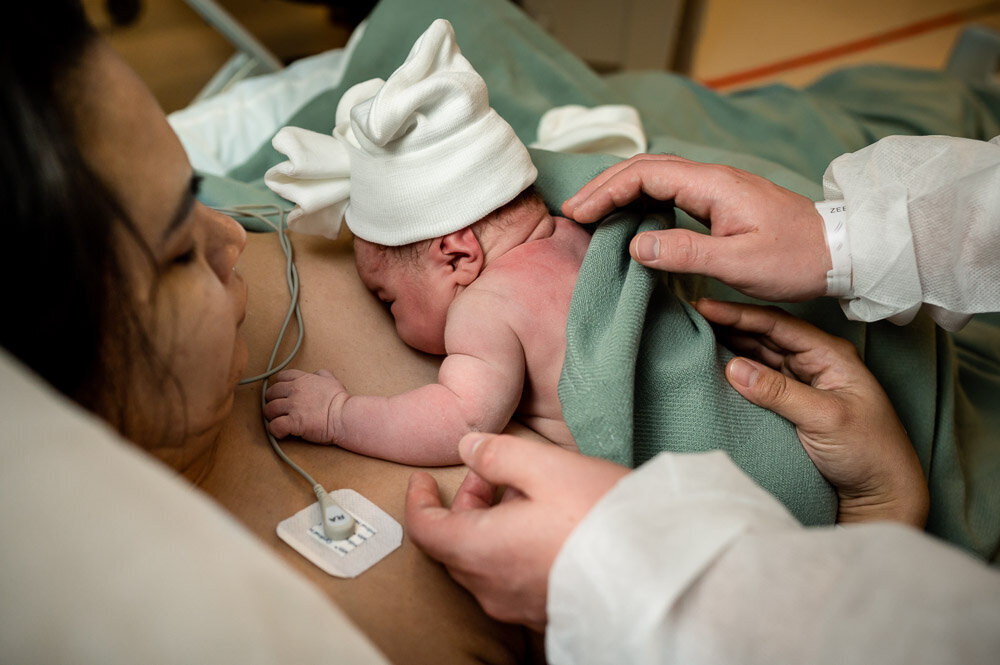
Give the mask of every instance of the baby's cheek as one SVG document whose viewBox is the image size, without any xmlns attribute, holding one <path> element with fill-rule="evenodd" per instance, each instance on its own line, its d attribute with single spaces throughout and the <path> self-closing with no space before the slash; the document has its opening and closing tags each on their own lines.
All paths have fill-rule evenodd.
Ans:
<svg viewBox="0 0 1000 665">
<path fill-rule="evenodd" d="M 409 346 L 423 352 L 435 355 L 444 355 L 445 349 L 443 331 L 431 330 L 427 325 L 409 325 L 399 322 L 397 326 L 397 332 L 401 340 Z"/>
<path fill-rule="evenodd" d="M 398 320 L 396 326 L 397 333 L 401 340 L 409 346 L 419 349 L 425 345 L 425 341 L 414 327 Z"/>
</svg>

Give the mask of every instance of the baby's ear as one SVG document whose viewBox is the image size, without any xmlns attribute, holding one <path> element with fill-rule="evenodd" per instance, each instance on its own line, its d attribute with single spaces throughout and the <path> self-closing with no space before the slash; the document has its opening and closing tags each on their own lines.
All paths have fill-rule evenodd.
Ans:
<svg viewBox="0 0 1000 665">
<path fill-rule="evenodd" d="M 466 227 L 434 240 L 431 249 L 432 257 L 436 265 L 452 279 L 462 286 L 468 286 L 477 278 L 482 270 L 484 262 L 484 255 L 481 245 L 470 227 Z"/>
</svg>

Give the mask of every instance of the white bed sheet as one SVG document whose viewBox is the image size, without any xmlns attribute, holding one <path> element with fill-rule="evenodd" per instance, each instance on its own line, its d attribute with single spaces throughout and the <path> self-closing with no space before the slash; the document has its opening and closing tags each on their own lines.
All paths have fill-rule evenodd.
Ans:
<svg viewBox="0 0 1000 665">
<path fill-rule="evenodd" d="M 240 81 L 228 90 L 168 115 L 168 120 L 180 139 L 195 170 L 221 176 L 245 161 L 306 103 L 318 94 L 339 84 L 352 54 L 364 31 L 363 23 L 353 33 L 344 48 L 332 50 L 296 61 L 281 71 Z"/>
</svg>

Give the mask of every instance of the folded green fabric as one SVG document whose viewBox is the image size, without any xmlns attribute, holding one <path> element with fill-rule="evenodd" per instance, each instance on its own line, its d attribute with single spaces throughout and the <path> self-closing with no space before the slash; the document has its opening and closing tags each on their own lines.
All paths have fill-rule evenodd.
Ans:
<svg viewBox="0 0 1000 665">
<path fill-rule="evenodd" d="M 664 220 L 658 216 L 624 211 L 603 222 L 595 233 L 573 295 L 567 331 L 567 350 L 559 386 L 564 416 L 582 452 L 635 467 L 662 451 L 699 452 L 720 449 L 726 451 L 738 466 L 783 503 L 805 525 L 832 524 L 837 516 L 836 494 L 805 453 L 790 422 L 747 401 L 728 385 L 722 370 L 733 355 L 717 343 L 710 325 L 670 288 L 669 280 L 629 259 L 628 244 L 635 232 L 663 227 Z"/>
<path fill-rule="evenodd" d="M 829 160 L 890 134 L 946 134 L 987 140 L 1000 133 L 1000 86 L 972 86 L 941 72 L 882 66 L 843 69 L 801 90 L 776 85 L 724 95 L 666 71 L 600 76 L 559 45 L 508 0 L 383 0 L 374 10 L 340 84 L 309 102 L 287 123 L 321 132 L 332 131 L 337 100 L 350 85 L 375 77 L 386 77 L 403 62 L 413 42 L 436 17 L 452 21 L 462 51 L 487 82 L 492 104 L 526 143 L 534 142 L 540 115 L 557 105 L 633 104 L 640 112 L 652 152 L 671 152 L 702 161 L 725 163 L 752 171 L 812 198 L 821 198 L 820 179 Z M 597 230 L 573 302 L 567 334 L 570 346 L 561 387 L 565 412 L 583 451 L 637 465 L 658 450 L 722 448 L 806 523 L 830 522 L 832 493 L 808 463 L 787 422 L 741 401 L 720 373 L 728 352 L 716 344 L 706 324 L 685 302 L 699 296 L 747 300 L 713 280 L 684 276 L 659 277 L 630 263 L 624 249 L 632 232 L 656 218 L 632 211 Z M 922 315 L 906 327 L 846 321 L 836 302 L 826 299 L 785 308 L 853 343 L 889 395 L 916 448 L 930 485 L 932 506 L 927 530 L 990 560 L 1000 556 L 1000 335 L 998 317 L 979 317 L 960 335 L 947 334 Z M 616 160 L 605 155 L 576 156 L 532 151 L 539 174 L 537 186 L 553 212 L 584 183 Z M 212 203 L 230 205 L 274 198 L 262 188 L 263 171 L 284 158 L 265 144 L 247 162 L 224 177 L 207 183 Z M 695 221 L 667 209 L 664 221 L 699 230 Z M 655 347 L 666 348 L 667 354 L 656 358 Z"/>
</svg>

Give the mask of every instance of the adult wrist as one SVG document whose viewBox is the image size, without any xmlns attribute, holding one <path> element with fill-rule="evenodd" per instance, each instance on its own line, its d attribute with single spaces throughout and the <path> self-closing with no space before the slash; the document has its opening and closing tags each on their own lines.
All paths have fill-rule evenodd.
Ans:
<svg viewBox="0 0 1000 665">
<path fill-rule="evenodd" d="M 826 244 L 831 256 L 832 268 L 827 273 L 826 280 L 827 284 L 826 295 L 837 297 L 849 297 L 853 296 L 852 273 L 852 261 L 849 238 L 847 230 L 847 207 L 845 202 L 841 200 L 816 201 L 815 206 L 823 220 Z"/>
</svg>

